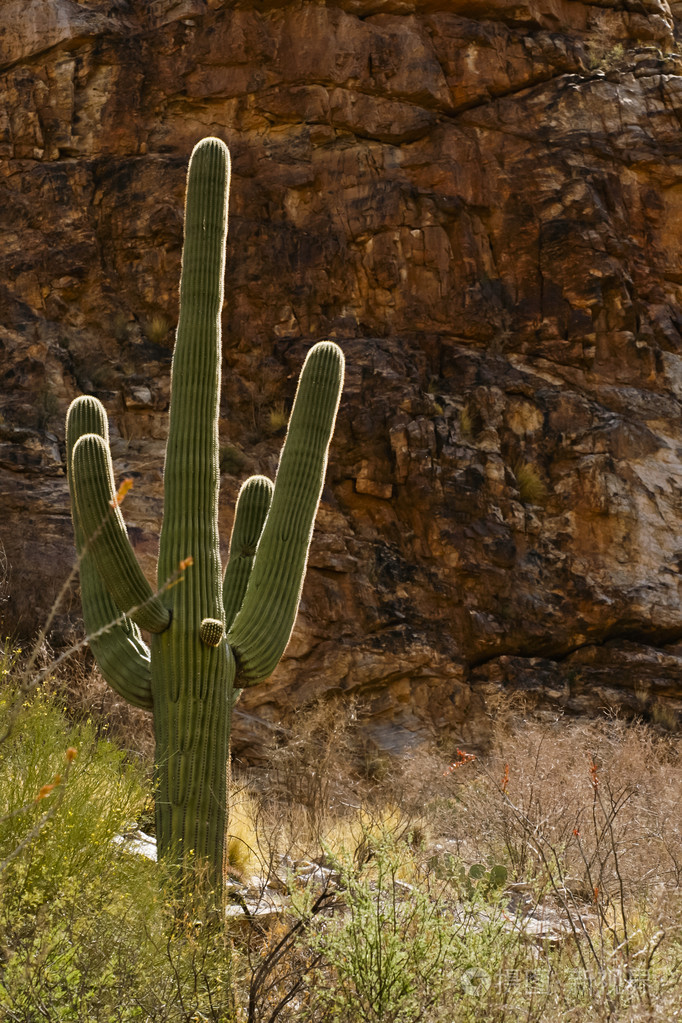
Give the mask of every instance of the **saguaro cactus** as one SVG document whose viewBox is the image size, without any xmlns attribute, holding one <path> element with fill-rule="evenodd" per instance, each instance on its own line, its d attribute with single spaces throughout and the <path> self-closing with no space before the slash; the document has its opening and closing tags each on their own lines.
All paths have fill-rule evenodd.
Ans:
<svg viewBox="0 0 682 1023">
<path fill-rule="evenodd" d="M 129 542 L 116 493 L 104 409 L 97 399 L 85 395 L 73 401 L 67 416 L 67 461 L 86 630 L 104 677 L 116 691 L 136 706 L 153 708 L 156 744 L 156 823 L 159 854 L 181 865 L 194 858 L 208 861 L 218 890 L 222 881 L 227 815 L 231 709 L 241 690 L 270 676 L 287 644 L 295 618 L 343 380 L 343 355 L 332 342 L 319 342 L 307 353 L 274 485 L 262 475 L 248 479 L 239 493 L 226 572 L 221 571 L 217 517 L 219 483 L 218 416 L 220 381 L 220 335 L 230 163 L 228 150 L 219 139 L 207 138 L 194 147 L 188 173 L 179 321 L 173 361 L 169 432 L 164 473 L 164 509 L 155 593 L 143 574 Z M 142 640 L 140 628 L 152 634 L 150 651 Z"/>
</svg>

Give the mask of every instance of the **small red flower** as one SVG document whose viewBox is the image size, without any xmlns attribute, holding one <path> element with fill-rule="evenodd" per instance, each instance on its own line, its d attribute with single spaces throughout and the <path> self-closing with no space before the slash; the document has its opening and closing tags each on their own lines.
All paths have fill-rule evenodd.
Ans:
<svg viewBox="0 0 682 1023">
<path fill-rule="evenodd" d="M 450 764 L 448 769 L 444 772 L 444 776 L 447 775 L 453 771 L 462 767 L 467 763 L 476 759 L 475 754 L 470 753 L 457 749 L 457 759 Z"/>
<path fill-rule="evenodd" d="M 593 788 L 596 793 L 599 787 L 599 781 L 597 773 L 598 769 L 597 766 L 592 757 L 590 757 L 590 767 L 591 783 Z"/>
<path fill-rule="evenodd" d="M 127 494 L 133 485 L 133 478 L 124 478 L 121 483 L 114 498 L 110 502 L 111 506 L 114 507 L 121 504 Z"/>
</svg>

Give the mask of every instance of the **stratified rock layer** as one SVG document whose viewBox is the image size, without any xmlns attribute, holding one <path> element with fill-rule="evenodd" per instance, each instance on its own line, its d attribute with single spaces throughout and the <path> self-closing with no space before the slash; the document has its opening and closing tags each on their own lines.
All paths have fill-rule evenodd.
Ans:
<svg viewBox="0 0 682 1023">
<path fill-rule="evenodd" d="M 189 0 L 5 0 L 0 17 L 0 198 L 3 222 L 0 285 L 0 529 L 10 572 L 4 599 L 5 631 L 37 627 L 74 558 L 63 459 L 63 417 L 68 402 L 81 391 L 97 394 L 109 408 L 116 471 L 136 480 L 124 509 L 140 556 L 151 569 L 159 530 L 172 334 L 177 308 L 184 177 L 191 145 L 206 133 L 222 136 L 233 151 L 224 366 L 222 526 L 226 542 L 239 483 L 250 472 L 274 473 L 284 417 L 305 352 L 313 340 L 332 336 L 346 350 L 349 372 L 297 628 L 287 655 L 271 681 L 242 699 L 240 743 L 247 744 L 253 717 L 274 721 L 321 693 L 357 692 L 374 742 L 399 751 L 436 732 L 473 745 L 485 736 L 485 696 L 502 686 L 530 693 L 548 706 L 591 711 L 615 704 L 675 726 L 682 703 L 681 523 L 682 461 L 682 58 L 676 54 L 679 6 L 663 0 L 578 0 L 278 3 Z"/>
</svg>

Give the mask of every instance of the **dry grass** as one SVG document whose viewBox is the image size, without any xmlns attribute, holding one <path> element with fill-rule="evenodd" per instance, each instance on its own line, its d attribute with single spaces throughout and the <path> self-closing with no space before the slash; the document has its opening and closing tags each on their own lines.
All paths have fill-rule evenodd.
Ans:
<svg viewBox="0 0 682 1023">
<path fill-rule="evenodd" d="M 276 819 L 283 836 L 293 855 L 306 856 L 319 849 L 328 828 L 354 815 L 362 805 L 372 800 L 372 786 L 363 775 L 364 761 L 354 706 L 339 700 L 317 702 L 297 715 L 290 728 L 283 727 L 264 751 L 265 769 L 247 773 L 246 782 L 259 791 L 269 814 Z"/>
<path fill-rule="evenodd" d="M 682 900 L 680 890 L 682 859 L 682 750 L 679 739 L 649 726 L 610 719 L 587 721 L 561 719 L 548 723 L 516 716 L 496 724 L 489 753 L 476 759 L 459 753 L 452 766 L 436 747 L 404 759 L 378 786 L 363 776 L 361 748 L 352 715 L 319 704 L 300 720 L 295 739 L 272 749 L 268 778 L 260 797 L 270 821 L 276 820 L 278 850 L 332 864 L 342 862 L 353 871 L 355 898 L 376 899 L 377 863 L 389 842 L 395 881 L 429 897 L 422 905 L 437 906 L 440 920 L 461 916 L 464 903 L 466 921 L 448 947 L 452 983 L 440 992 L 437 1006 L 403 1007 L 395 1018 L 433 1021 L 522 1020 L 532 1023 L 565 1020 L 670 1020 L 682 1013 L 679 983 L 682 966 Z M 351 956 L 348 918 L 338 909 L 326 909 L 325 944 L 311 919 L 290 948 L 291 960 L 277 959 L 277 970 L 291 981 L 294 959 L 310 976 L 298 976 L 296 1013 L 283 1006 L 276 1019 L 354 1020 L 351 1006 L 315 1000 L 316 984 L 333 984 L 343 966 L 332 961 L 334 947 Z M 473 996 L 462 988 L 471 969 L 484 971 L 489 987 Z M 268 1004 L 272 1006 L 284 989 L 273 975 Z M 262 945 L 279 948 L 279 931 Z M 544 934 L 526 928 L 543 918 Z M 490 880 L 507 876 L 501 888 Z"/>
<path fill-rule="evenodd" d="M 473 433 L 473 418 L 470 411 L 467 407 L 461 409 L 459 416 L 459 428 L 463 438 L 470 438 Z"/>
<path fill-rule="evenodd" d="M 524 504 L 542 504 L 547 496 L 547 488 L 535 463 L 517 460 L 512 468 L 521 500 Z"/>
<path fill-rule="evenodd" d="M 88 651 L 84 650 L 73 657 L 51 677 L 50 684 L 56 695 L 63 703 L 64 709 L 72 720 L 87 720 L 94 724 L 99 735 L 110 738 L 131 757 L 140 763 L 147 772 L 151 772 L 154 756 L 153 718 L 151 712 L 134 707 L 112 690 L 103 678 Z M 44 656 L 49 657 L 49 650 Z"/>
<path fill-rule="evenodd" d="M 161 344 L 166 338 L 171 328 L 171 324 L 167 317 L 163 314 L 157 313 L 144 323 L 144 333 L 148 340 L 155 344 Z"/>
<path fill-rule="evenodd" d="M 269 410 L 267 416 L 267 428 L 270 434 L 276 435 L 284 431 L 287 425 L 289 417 L 284 401 L 277 401 Z"/>
<path fill-rule="evenodd" d="M 245 878 L 260 870 L 266 858 L 259 845 L 259 823 L 261 812 L 257 800 L 245 788 L 231 794 L 230 802 L 227 847 L 228 870 L 239 878 Z"/>
</svg>

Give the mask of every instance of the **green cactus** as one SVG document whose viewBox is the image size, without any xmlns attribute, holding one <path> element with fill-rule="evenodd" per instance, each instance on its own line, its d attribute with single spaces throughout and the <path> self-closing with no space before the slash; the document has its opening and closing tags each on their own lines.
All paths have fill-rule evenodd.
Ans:
<svg viewBox="0 0 682 1023">
<path fill-rule="evenodd" d="M 230 163 L 228 150 L 220 140 L 208 137 L 194 148 L 188 172 L 179 320 L 173 362 L 169 433 L 164 472 L 164 509 L 155 593 L 143 574 L 129 542 L 115 490 L 105 411 L 97 399 L 86 396 L 75 399 L 67 414 L 67 461 L 75 537 L 79 558 L 85 626 L 102 673 L 114 689 L 133 704 L 153 709 L 156 744 L 156 813 L 158 854 L 181 866 L 196 859 L 208 861 L 214 885 L 220 892 L 223 878 L 228 797 L 229 743 L 232 707 L 241 690 L 270 676 L 284 651 L 294 623 L 343 380 L 343 355 L 332 342 L 316 343 L 305 360 L 274 486 L 266 477 L 254 476 L 242 486 L 236 508 L 228 565 L 222 578 L 217 520 L 219 479 L 218 414 L 220 384 L 220 335 Z M 140 627 L 151 633 L 151 651 L 142 642 Z"/>
</svg>

